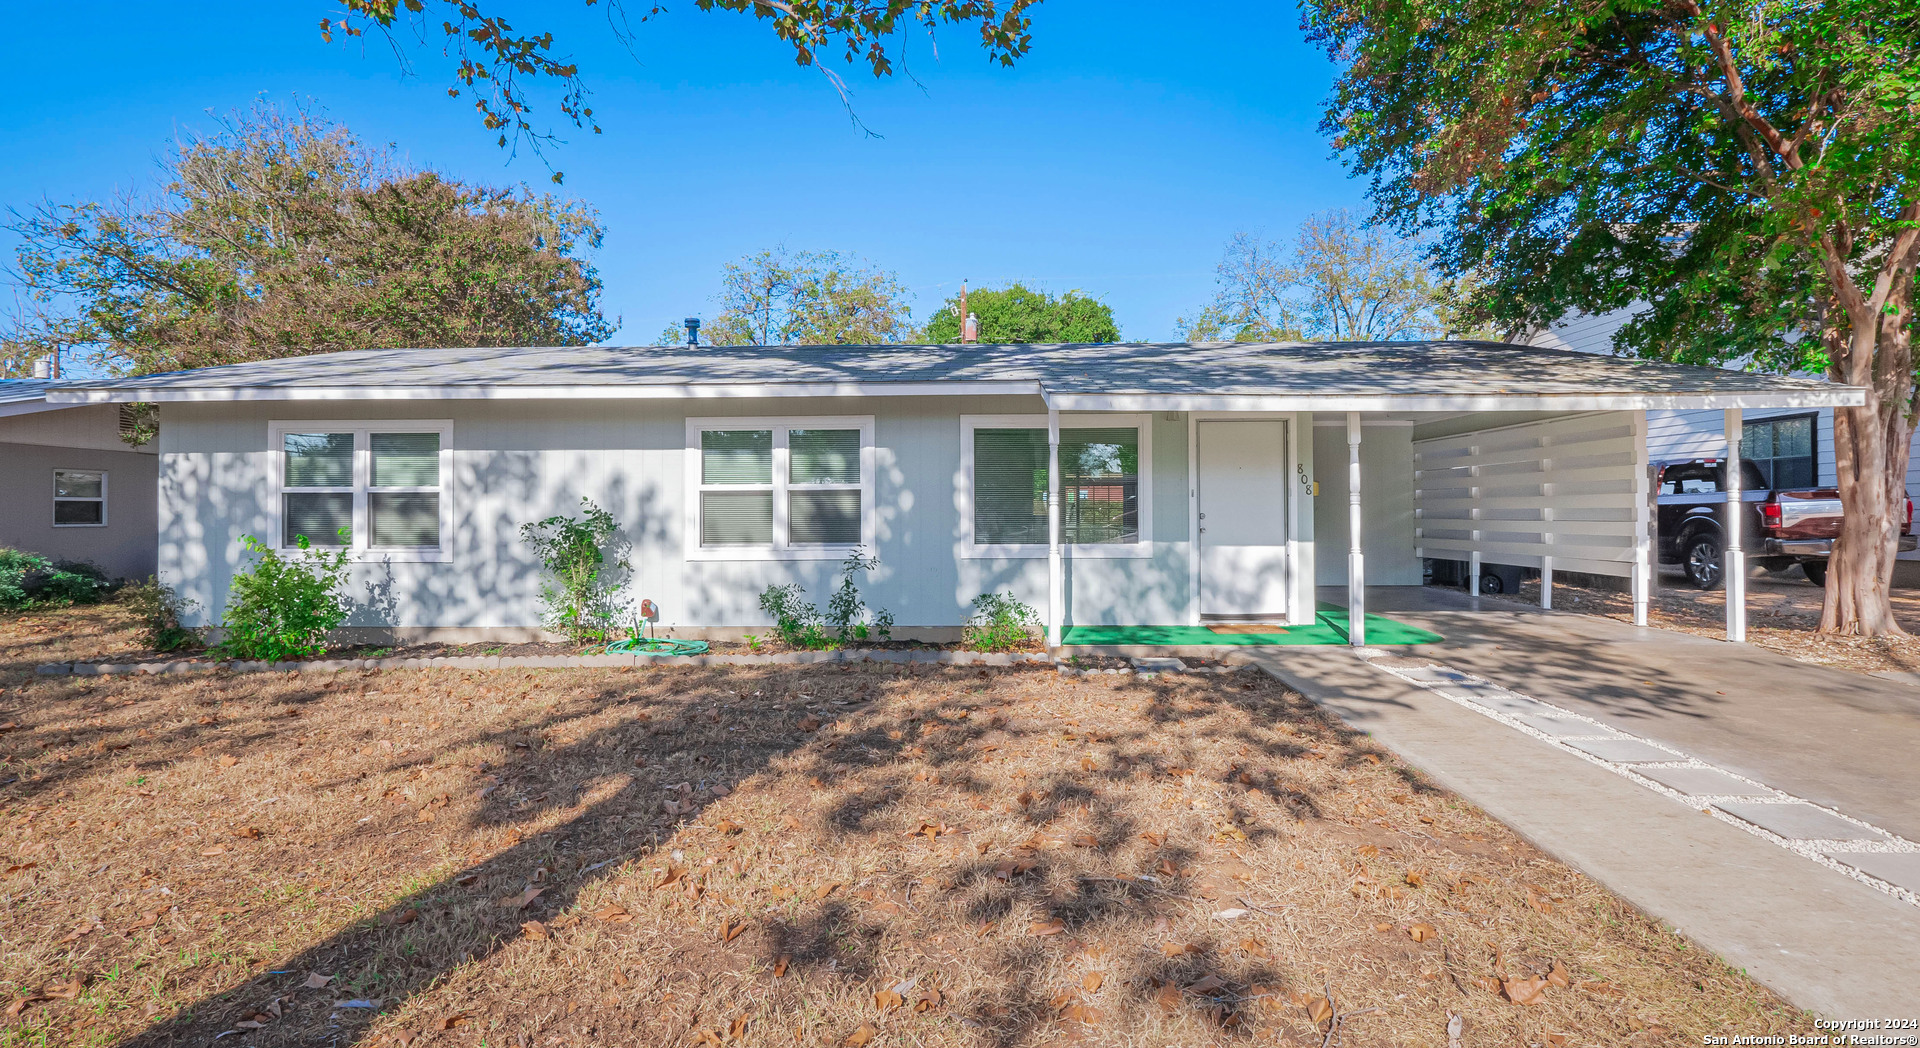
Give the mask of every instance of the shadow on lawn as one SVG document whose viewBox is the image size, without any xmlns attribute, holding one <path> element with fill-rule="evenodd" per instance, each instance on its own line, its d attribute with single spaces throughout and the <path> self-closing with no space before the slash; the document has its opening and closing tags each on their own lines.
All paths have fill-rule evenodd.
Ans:
<svg viewBox="0 0 1920 1048">
<path fill-rule="evenodd" d="M 930 777 L 967 797 L 1004 804 L 1010 785 L 980 761 L 989 736 L 1003 751 L 1041 745 L 1062 733 L 1057 721 L 981 687 L 1054 687 L 1050 673 L 860 666 L 801 670 L 674 670 L 612 675 L 588 706 L 633 703 L 636 711 L 569 743 L 553 745 L 584 707 L 564 706 L 547 717 L 458 742 L 498 744 L 517 757 L 494 771 L 501 781 L 471 817 L 472 829 L 519 826 L 572 803 L 582 783 L 679 757 L 730 783 L 764 772 L 760 790 L 827 792 L 832 801 L 807 833 L 825 849 L 895 833 L 916 783 Z M 1324 817 L 1317 787 L 1268 765 L 1308 755 L 1348 766 L 1366 757 L 1359 741 L 1265 678 L 1249 673 L 1208 683 L 1138 680 L 1116 693 L 1147 705 L 1098 742 L 1104 755 L 1095 768 L 1061 762 L 1034 768 L 1015 816 L 1038 835 L 1057 819 L 1078 817 L 1087 845 L 1040 852 L 988 848 L 950 863 L 938 886 L 921 888 L 923 904 L 948 907 L 974 925 L 1042 911 L 1063 923 L 1064 939 L 1009 937 L 982 942 L 970 976 L 993 983 L 970 996 L 960 1016 L 994 1044 L 1028 1044 L 1055 1028 L 1061 1005 L 1038 979 L 1050 945 L 1114 923 L 1145 930 L 1170 914 L 1190 914 L 1196 887 L 1176 876 L 1128 883 L 1115 873 L 1187 867 L 1202 847 L 1192 839 L 1142 846 L 1146 813 L 1127 791 L 1192 773 L 1260 792 L 1300 820 Z M 227 1042 L 238 1045 L 373 1043 L 371 1011 L 333 1007 L 340 998 L 379 998 L 388 1013 L 423 991 L 467 977 L 485 983 L 488 960 L 520 938 L 523 920 L 561 928 L 582 893 L 632 860 L 670 866 L 664 855 L 697 831 L 698 810 L 675 818 L 656 815 L 659 793 L 631 785 L 588 803 L 563 824 L 475 862 L 271 966 L 282 973 L 224 987 L 119 1042 L 128 1048 L 207 1043 L 278 999 L 283 1013 Z M 729 948 L 738 971 L 791 955 L 793 987 L 864 981 L 882 971 L 888 929 L 842 894 L 813 901 L 794 918 L 763 920 Z M 1279 979 L 1263 962 L 1208 949 L 1170 957 L 1136 934 L 1140 955 L 1115 961 L 1135 975 L 1117 988 L 1123 1007 L 1184 1008 L 1223 1033 L 1243 1027 L 1246 987 Z M 542 1020 L 530 1001 L 522 1024 L 487 1031 L 487 1043 L 544 1044 L 556 1033 L 603 1043 L 682 1043 L 697 1032 L 676 1012 L 634 1017 L 631 1010 Z M 793 697 L 848 703 L 830 711 L 843 722 L 811 733 L 796 725 L 809 711 Z M 319 687 L 287 694 L 288 704 L 356 701 Z M 325 990 L 299 990 L 308 972 L 339 973 L 340 984 Z M 1262 820 L 1246 824 L 1247 846 L 1256 848 L 1276 832 Z M 1224 770 L 1202 752 L 1216 743 L 1242 755 Z M 530 888 L 543 890 L 524 910 L 499 903 Z M 1186 730 L 1220 712 L 1231 716 L 1197 737 Z M 1279 720 L 1295 727 L 1292 736 L 1265 728 Z M 263 743 L 275 730 L 263 723 L 254 737 Z M 570 683 L 559 673 L 531 685 Z"/>
</svg>

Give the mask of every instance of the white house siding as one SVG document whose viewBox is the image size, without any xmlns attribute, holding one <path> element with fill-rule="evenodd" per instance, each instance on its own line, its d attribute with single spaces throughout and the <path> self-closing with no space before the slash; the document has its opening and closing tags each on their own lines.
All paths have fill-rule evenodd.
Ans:
<svg viewBox="0 0 1920 1048">
<path fill-rule="evenodd" d="M 1641 456 L 1642 434 L 1634 412 L 1607 412 L 1573 416 L 1414 441 L 1418 543 L 1425 556 L 1464 560 L 1477 551 L 1487 563 L 1538 568 L 1550 556 L 1555 569 L 1625 577 L 1632 574 L 1636 539 L 1645 527 L 1648 476 Z"/>
<path fill-rule="evenodd" d="M 119 438 L 119 407 L 106 405 L 54 409 L 0 417 L 0 515 L 0 546 L 24 549 L 56 559 L 92 562 L 116 578 L 142 579 L 155 571 L 156 456 L 151 448 L 132 449 Z M 97 470 L 107 473 L 105 526 L 53 526 L 54 471 L 58 469 Z"/>
<path fill-rule="evenodd" d="M 307 402 L 167 404 L 161 422 L 160 574 L 198 602 L 195 625 L 217 622 L 234 570 L 245 566 L 240 537 L 269 528 L 269 425 L 270 421 L 451 419 L 451 561 L 421 564 L 372 559 L 355 564 L 351 589 L 359 605 L 349 625 L 510 631 L 531 629 L 539 623 L 539 571 L 517 534 L 522 523 L 576 510 L 583 495 L 611 511 L 632 546 L 633 582 L 625 593 L 657 602 L 663 626 L 761 626 L 758 596 L 768 585 L 797 581 L 823 606 L 838 564 L 819 561 L 688 562 L 683 555 L 687 417 L 874 415 L 877 571 L 862 589 L 870 605 L 891 610 L 900 626 L 952 627 L 962 622 L 975 595 L 1008 590 L 1037 608 L 1045 608 L 1046 559 L 970 559 L 957 556 L 960 517 L 954 489 L 960 460 L 960 414 L 1041 414 L 1037 398 L 866 398 L 837 399 Z M 1079 559 L 1069 563 L 1068 588 L 1070 622 L 1157 625 L 1187 621 L 1189 594 L 1185 416 L 1154 415 L 1151 559 Z"/>
<path fill-rule="evenodd" d="M 1362 488 L 1362 540 L 1365 553 L 1365 579 L 1369 586 L 1422 585 L 1423 565 L 1416 554 L 1412 424 L 1401 422 L 1363 425 L 1361 446 Z M 1343 415 L 1322 415 L 1316 419 L 1313 432 L 1314 472 L 1320 486 L 1314 505 L 1314 534 L 1320 546 L 1315 566 L 1315 582 L 1322 586 L 1346 585 L 1348 578 L 1347 552 L 1350 544 L 1348 485 L 1350 459 Z"/>
</svg>

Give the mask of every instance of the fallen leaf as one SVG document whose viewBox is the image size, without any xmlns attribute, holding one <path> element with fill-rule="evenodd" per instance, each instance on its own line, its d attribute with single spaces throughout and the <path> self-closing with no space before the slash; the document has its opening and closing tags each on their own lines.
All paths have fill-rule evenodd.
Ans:
<svg viewBox="0 0 1920 1048">
<path fill-rule="evenodd" d="M 499 905 L 504 908 L 525 909 L 544 893 L 545 889 L 529 887 L 519 895 L 500 900 Z"/>
<path fill-rule="evenodd" d="M 1190 992 L 1202 995 L 1211 995 L 1227 986 L 1226 982 L 1216 975 L 1210 974 L 1190 984 L 1187 988 Z"/>
<path fill-rule="evenodd" d="M 330 975 L 322 975 L 316 972 L 311 972 L 300 988 L 312 989 L 323 988 L 330 984 L 334 977 Z"/>
<path fill-rule="evenodd" d="M 1168 942 L 1163 944 L 1162 952 L 1165 957 L 1172 958 L 1190 954 L 1197 954 L 1203 951 L 1197 944 Z"/>
<path fill-rule="evenodd" d="M 656 889 L 665 888 L 684 878 L 686 874 L 686 870 L 676 867 L 671 867 L 658 873 L 650 887 Z"/>
<path fill-rule="evenodd" d="M 871 1025 L 863 1023 L 844 1039 L 843 1044 L 847 1048 L 863 1048 L 873 1040 L 878 1033 Z"/>
<path fill-rule="evenodd" d="M 803 717 L 798 723 L 798 727 L 804 732 L 813 732 L 819 729 L 823 722 L 817 717 L 810 714 Z"/>
<path fill-rule="evenodd" d="M 385 922 L 391 926 L 397 926 L 413 923 L 419 919 L 420 913 L 416 908 L 407 908 L 396 913 L 389 915 Z"/>
<path fill-rule="evenodd" d="M 744 829 L 741 825 L 732 821 L 724 818 L 715 825 L 715 830 L 724 835 L 738 834 Z"/>
<path fill-rule="evenodd" d="M 1228 908 L 1214 913 L 1211 915 L 1213 919 L 1220 920 L 1235 920 L 1247 916 L 1250 911 L 1243 908 Z"/>
<path fill-rule="evenodd" d="M 1558 988 L 1569 988 L 1572 984 L 1570 977 L 1561 963 L 1556 959 L 1553 963 L 1547 977 L 1550 984 Z"/>
<path fill-rule="evenodd" d="M 782 816 L 781 827 L 788 829 L 798 829 L 802 828 L 801 820 L 790 814 Z"/>
<path fill-rule="evenodd" d="M 621 971 L 617 969 L 613 971 L 612 981 L 616 987 L 623 987 L 629 985 L 630 979 Z"/>
<path fill-rule="evenodd" d="M 1104 973 L 1097 971 L 1087 973 L 1083 978 L 1082 985 L 1086 991 L 1091 992 L 1099 990 L 1104 980 Z"/>
<path fill-rule="evenodd" d="M 33 869 L 37 866 L 37 862 L 26 862 L 28 863 L 14 864 L 9 866 L 5 869 L 4 874 L 8 875 Z"/>
<path fill-rule="evenodd" d="M 1306 1008 L 1310 1021 L 1317 1025 L 1331 1020 L 1334 1012 L 1333 1007 L 1325 997 L 1318 997 L 1309 1001 Z"/>
<path fill-rule="evenodd" d="M 1053 918 L 1046 921 L 1030 923 L 1028 934 L 1034 936 L 1049 936 L 1063 933 L 1066 929 L 1064 921 L 1059 918 Z"/>
<path fill-rule="evenodd" d="M 829 882 L 816 889 L 814 893 L 814 899 L 819 900 L 826 899 L 843 885 L 839 882 Z"/>
<path fill-rule="evenodd" d="M 82 976 L 66 981 L 46 984 L 40 991 L 40 995 L 50 999 L 71 1000 L 78 998 L 85 988 L 86 978 Z"/>
<path fill-rule="evenodd" d="M 31 1004 L 46 998 L 36 996 L 24 996 L 13 1001 L 7 1009 L 5 1014 L 10 1018 L 17 1018 Z"/>
<path fill-rule="evenodd" d="M 914 1012 L 923 1013 L 938 1007 L 942 1002 L 943 998 L 938 989 L 931 987 L 921 989 L 913 1006 Z"/>
<path fill-rule="evenodd" d="M 216 845 L 214 847 L 202 850 L 199 854 L 203 857 L 213 857 L 226 854 L 228 848 L 224 845 Z"/>
<path fill-rule="evenodd" d="M 1581 990 L 1598 995 L 1614 997 L 1624 997 L 1625 993 L 1607 982 L 1589 981 L 1578 984 Z"/>
<path fill-rule="evenodd" d="M 885 1011 L 900 1007 L 904 1004 L 904 997 L 890 989 L 882 989 L 873 995 L 874 1003 L 877 1009 Z"/>
<path fill-rule="evenodd" d="M 403 1046 L 410 1045 L 417 1035 L 416 1031 L 405 1029 L 397 1029 L 389 1032 L 388 1037 L 395 1042 Z"/>
<path fill-rule="evenodd" d="M 593 914 L 595 918 L 604 922 L 613 923 L 627 923 L 633 920 L 632 914 L 623 907 L 617 904 L 607 904 Z"/>
<path fill-rule="evenodd" d="M 441 1031 L 448 1031 L 471 1022 L 472 1017 L 470 1013 L 462 1013 L 446 1016 L 437 1021 L 436 1028 Z"/>
<path fill-rule="evenodd" d="M 1379 922 L 1373 925 L 1375 931 L 1380 932 L 1387 932 L 1392 930 L 1393 926 L 1392 922 Z"/>
<path fill-rule="evenodd" d="M 1545 1003 L 1545 990 L 1549 981 L 1543 977 L 1536 976 L 1525 979 L 1507 979 L 1501 985 L 1507 997 L 1512 1003 L 1520 1005 L 1541 1005 Z"/>
<path fill-rule="evenodd" d="M 1081 1003 L 1075 1002 L 1062 1009 L 1061 1016 L 1064 1020 L 1089 1025 L 1099 1024 L 1100 1014 L 1097 1009 Z"/>
<path fill-rule="evenodd" d="M 229 768 L 237 765 L 238 759 L 230 755 L 224 754 L 217 758 L 217 762 L 220 767 Z"/>
<path fill-rule="evenodd" d="M 1569 1042 L 1569 1036 L 1562 1034 L 1548 1033 L 1543 1036 L 1546 1043 L 1551 1048 L 1564 1048 Z"/>
<path fill-rule="evenodd" d="M 728 1039 L 735 1041 L 743 1040 L 748 1028 L 748 1021 L 744 1016 L 735 1018 L 729 1026 Z"/>
<path fill-rule="evenodd" d="M 718 1046 L 723 1043 L 719 1035 L 711 1029 L 703 1028 L 695 1031 L 691 1038 L 694 1043 Z"/>
<path fill-rule="evenodd" d="M 546 925 L 536 919 L 521 923 L 521 929 L 525 938 L 540 940 L 547 939 L 551 936 Z"/>
<path fill-rule="evenodd" d="M 791 955 L 786 955 L 782 954 L 776 961 L 772 971 L 773 978 L 779 978 L 784 976 L 791 962 Z"/>
<path fill-rule="evenodd" d="M 1408 932 L 1416 943 L 1422 943 L 1438 937 L 1438 933 L 1434 926 L 1424 923 L 1416 923 L 1409 926 Z"/>
<path fill-rule="evenodd" d="M 1260 940 L 1252 938 L 1242 940 L 1239 948 L 1256 957 L 1266 958 L 1271 955 Z"/>
<path fill-rule="evenodd" d="M 722 942 L 730 943 L 740 936 L 750 926 L 746 920 L 731 923 L 723 923 L 722 936 Z"/>
<path fill-rule="evenodd" d="M 1425 879 L 1425 875 L 1422 871 L 1410 870 L 1405 875 L 1405 880 L 1406 884 L 1412 887 L 1418 888 L 1423 886 Z"/>
<path fill-rule="evenodd" d="M 248 839 L 259 839 L 262 835 L 262 831 L 256 827 L 248 825 L 235 828 L 231 831 L 233 836 Z"/>
</svg>

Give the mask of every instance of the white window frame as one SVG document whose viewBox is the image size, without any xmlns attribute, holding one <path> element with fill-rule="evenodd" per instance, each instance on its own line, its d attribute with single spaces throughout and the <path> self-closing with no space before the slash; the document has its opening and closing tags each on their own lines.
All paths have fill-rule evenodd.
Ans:
<svg viewBox="0 0 1920 1048">
<path fill-rule="evenodd" d="M 1149 413 L 1061 414 L 1060 430 L 1134 427 L 1138 434 L 1138 541 L 1131 543 L 1063 543 L 1063 550 L 1075 558 L 1150 558 L 1152 554 L 1152 444 L 1153 416 Z M 975 542 L 974 499 L 974 432 L 978 429 L 1048 429 L 1048 416 L 1044 414 L 1023 415 L 961 415 L 961 465 L 956 477 L 956 497 L 961 519 L 959 551 L 964 558 L 1045 558 L 1049 553 L 1047 544 L 979 544 Z M 1049 498 L 1055 485 L 1049 484 Z"/>
<path fill-rule="evenodd" d="M 298 492 L 352 492 L 352 544 L 346 547 L 312 547 L 327 550 L 346 549 L 352 559 L 431 563 L 451 561 L 454 506 L 452 443 L 452 420 L 402 420 L 274 420 L 268 424 L 269 472 L 268 518 L 273 548 L 284 553 L 298 552 L 298 547 L 284 545 L 285 435 L 297 433 L 351 433 L 354 439 L 352 488 L 298 488 Z M 370 493 L 438 490 L 440 521 L 438 548 L 371 546 Z M 438 488 L 372 488 L 371 434 L 376 433 L 437 433 L 440 439 Z"/>
<path fill-rule="evenodd" d="M 875 477 L 874 418 L 869 416 L 693 417 L 686 419 L 684 557 L 689 561 L 841 560 L 853 552 L 872 553 L 875 542 Z M 790 484 L 789 479 L 789 431 L 817 429 L 858 430 L 860 445 L 861 542 L 853 545 L 790 545 L 789 538 L 790 514 L 788 496 L 790 491 L 849 489 L 846 485 Z M 721 430 L 772 430 L 773 542 L 769 545 L 702 546 L 701 497 L 704 491 L 747 491 L 764 489 L 757 485 L 703 485 L 702 432 Z"/>
<path fill-rule="evenodd" d="M 108 524 L 109 502 L 108 471 L 104 469 L 93 469 L 78 467 L 56 467 L 53 471 L 54 494 L 53 499 L 54 506 L 52 510 L 53 520 L 52 526 L 58 528 L 105 528 Z M 97 498 L 63 497 L 58 495 L 58 476 L 62 473 L 99 473 L 101 484 L 101 495 Z M 97 523 L 63 523 L 58 521 L 57 504 L 64 502 L 93 502 L 98 501 L 101 507 L 101 520 Z"/>
</svg>

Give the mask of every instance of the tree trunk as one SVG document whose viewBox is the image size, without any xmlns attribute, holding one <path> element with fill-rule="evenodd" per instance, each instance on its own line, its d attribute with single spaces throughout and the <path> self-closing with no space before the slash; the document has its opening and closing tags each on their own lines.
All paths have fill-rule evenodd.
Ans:
<svg viewBox="0 0 1920 1048">
<path fill-rule="evenodd" d="M 1875 391 L 1864 408 L 1835 408 L 1834 419 L 1837 477 L 1844 513 L 1840 533 L 1829 564 L 1820 631 L 1865 636 L 1885 636 L 1905 633 L 1893 616 L 1890 599 L 1890 582 L 1906 507 L 1905 472 L 1913 421 L 1904 406 L 1888 412 Z"/>
</svg>

